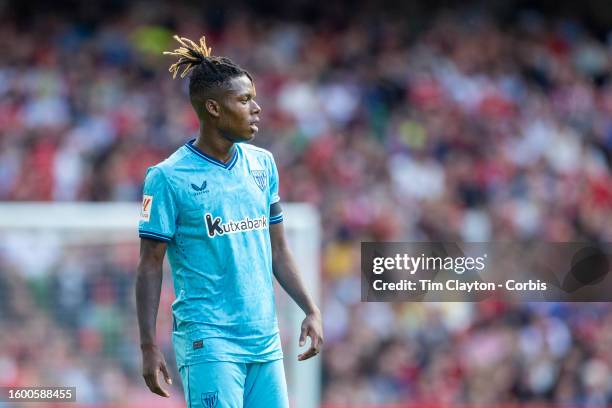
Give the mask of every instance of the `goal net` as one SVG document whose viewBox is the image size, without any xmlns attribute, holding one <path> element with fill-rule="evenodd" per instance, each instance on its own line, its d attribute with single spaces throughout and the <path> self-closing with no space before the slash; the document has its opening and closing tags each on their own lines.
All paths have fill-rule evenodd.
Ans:
<svg viewBox="0 0 612 408">
<path fill-rule="evenodd" d="M 166 264 L 157 327 L 157 339 L 172 370 L 175 385 L 167 387 L 171 394 L 171 401 L 154 396 L 146 388 L 140 374 L 140 357 L 134 295 L 135 270 L 138 260 L 139 242 L 137 227 L 140 205 L 136 203 L 0 203 L 0 230 L 3 239 L 0 243 L 0 386 L 76 386 L 77 403 L 70 406 L 89 407 L 126 407 L 185 406 L 170 340 L 172 327 L 171 304 L 174 299 L 170 269 Z M 320 359 L 316 358 L 303 362 L 297 362 L 299 328 L 304 315 L 282 290 L 276 288 L 276 299 L 291 406 L 298 408 L 318 408 L 320 400 Z M 286 234 L 297 264 L 311 293 L 319 299 L 319 216 L 314 208 L 305 204 L 284 204 Z"/>
</svg>

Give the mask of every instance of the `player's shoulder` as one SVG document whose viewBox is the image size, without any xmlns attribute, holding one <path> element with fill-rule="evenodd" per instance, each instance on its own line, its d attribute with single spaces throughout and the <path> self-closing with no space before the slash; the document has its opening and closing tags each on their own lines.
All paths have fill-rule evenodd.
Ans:
<svg viewBox="0 0 612 408">
<path fill-rule="evenodd" d="M 172 179 L 177 170 L 184 164 L 189 161 L 189 155 L 184 146 L 182 146 L 165 159 L 158 163 L 149 167 L 147 170 L 147 177 L 161 178 L 167 180 Z"/>
<path fill-rule="evenodd" d="M 241 143 L 240 146 L 246 153 L 247 154 L 254 156 L 263 158 L 270 161 L 274 162 L 274 158 L 272 153 L 269 151 L 263 148 L 249 144 L 243 143 Z"/>
</svg>

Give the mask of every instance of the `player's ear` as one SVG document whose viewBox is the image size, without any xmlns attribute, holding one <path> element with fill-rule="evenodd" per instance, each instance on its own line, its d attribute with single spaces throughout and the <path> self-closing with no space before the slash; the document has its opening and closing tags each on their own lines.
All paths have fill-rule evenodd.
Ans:
<svg viewBox="0 0 612 408">
<path fill-rule="evenodd" d="M 217 118 L 219 117 L 220 108 L 218 102 L 212 99 L 207 99 L 205 102 L 205 108 L 208 113 L 209 114 L 214 117 Z"/>
</svg>

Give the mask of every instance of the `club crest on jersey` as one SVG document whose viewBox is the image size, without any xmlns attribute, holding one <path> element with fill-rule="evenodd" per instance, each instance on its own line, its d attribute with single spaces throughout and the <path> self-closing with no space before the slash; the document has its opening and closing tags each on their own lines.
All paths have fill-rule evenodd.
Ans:
<svg viewBox="0 0 612 408">
<path fill-rule="evenodd" d="M 202 405 L 206 408 L 214 408 L 217 406 L 218 398 L 218 392 L 214 391 L 216 392 L 210 392 L 202 393 L 201 395 L 201 399 Z"/>
<path fill-rule="evenodd" d="M 267 179 L 266 172 L 263 170 L 251 170 L 251 174 L 259 188 L 263 191 L 265 190 L 267 183 Z"/>
</svg>

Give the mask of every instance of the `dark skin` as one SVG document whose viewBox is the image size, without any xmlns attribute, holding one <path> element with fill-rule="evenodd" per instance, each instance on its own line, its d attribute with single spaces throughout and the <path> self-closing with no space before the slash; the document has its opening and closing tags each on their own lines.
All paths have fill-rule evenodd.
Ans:
<svg viewBox="0 0 612 408">
<path fill-rule="evenodd" d="M 194 145 L 203 152 L 224 162 L 230 160 L 234 151 L 234 143 L 252 140 L 258 130 L 257 126 L 261 109 L 255 101 L 256 93 L 252 81 L 245 75 L 229 80 L 226 89 L 218 89 L 211 91 L 210 98 L 206 99 L 203 107 L 195 107 L 200 119 L 200 128 L 199 135 Z"/>
<path fill-rule="evenodd" d="M 227 89 L 221 89 L 210 95 L 203 107 L 196 107 L 200 120 L 200 133 L 194 145 L 207 154 L 225 162 L 232 158 L 234 150 L 234 143 L 251 140 L 258 130 L 256 124 L 259 120 L 261 109 L 254 99 L 256 95 L 254 86 L 248 76 L 244 75 L 230 80 Z M 143 364 L 143 376 L 148 387 L 152 392 L 164 397 L 169 397 L 169 393 L 162 387 L 158 378 L 160 371 L 167 384 L 172 384 L 164 357 L 155 341 L 155 330 L 161 290 L 163 261 L 166 251 L 166 243 L 158 241 L 142 238 L 136 282 L 136 298 Z M 286 242 L 283 223 L 269 225 L 274 275 L 281 286 L 306 314 L 301 326 L 299 345 L 303 346 L 309 337 L 311 341 L 309 349 L 297 357 L 299 361 L 307 360 L 320 352 L 323 342 L 323 337 L 321 313 L 308 293 L 302 280 Z"/>
</svg>

